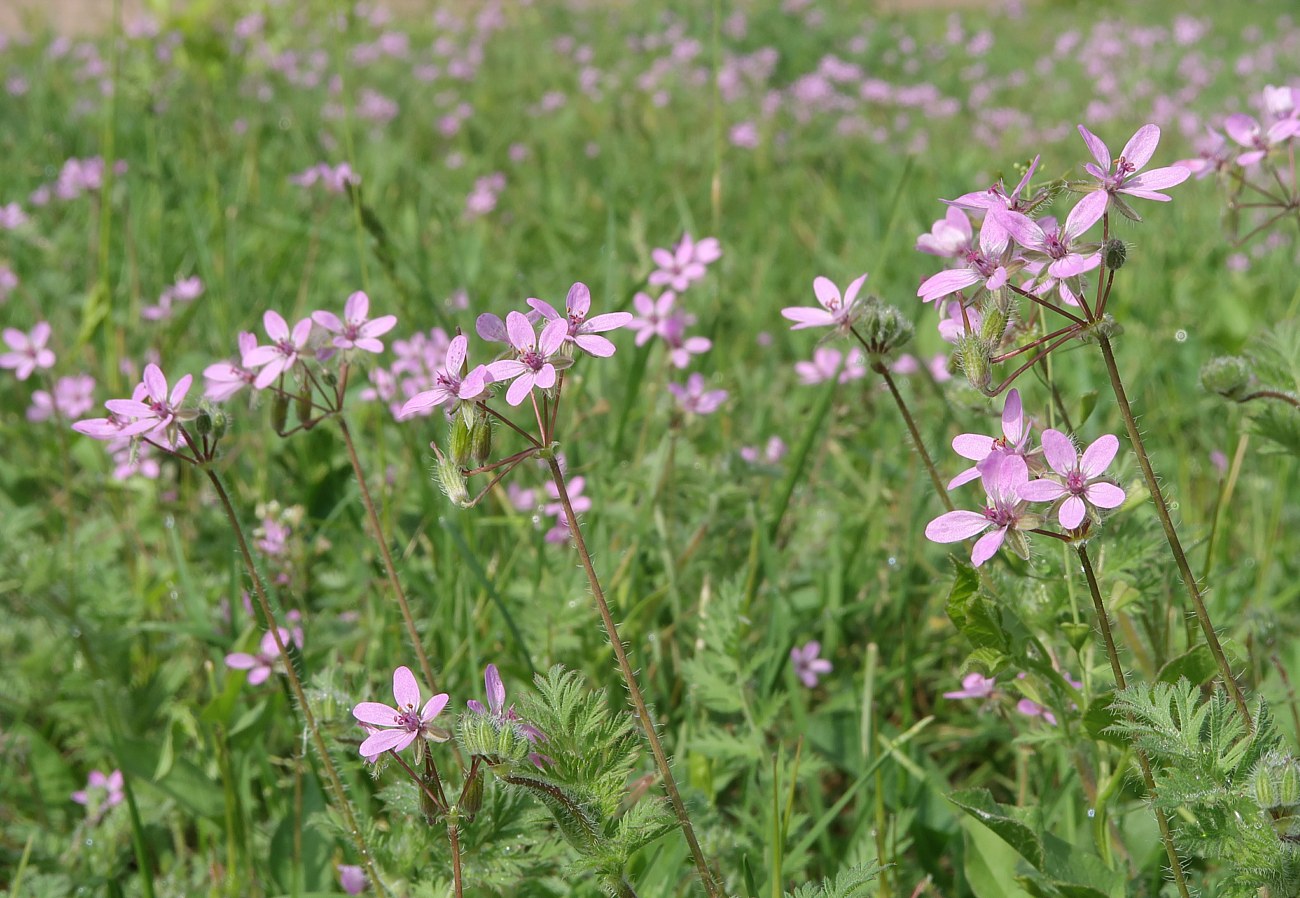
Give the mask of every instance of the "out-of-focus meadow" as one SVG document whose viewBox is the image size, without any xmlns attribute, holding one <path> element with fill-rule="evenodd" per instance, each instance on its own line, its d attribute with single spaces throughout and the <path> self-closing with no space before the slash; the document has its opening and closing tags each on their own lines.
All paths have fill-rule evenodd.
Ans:
<svg viewBox="0 0 1300 898">
<path fill-rule="evenodd" d="M 174 382 L 191 373 L 190 408 L 215 395 L 206 367 L 239 356 L 241 330 L 262 336 L 267 309 L 292 323 L 365 291 L 372 316 L 396 315 L 382 352 L 354 365 L 346 415 L 426 652 L 452 712 L 483 696 L 483 668 L 496 663 L 515 702 L 554 664 L 583 673 L 622 716 L 625 693 L 544 468 L 527 461 L 470 510 L 455 508 L 429 473 L 448 430 L 441 413 L 395 419 L 403 402 L 432 385 L 458 328 L 487 360 L 474 320 L 589 285 L 593 312 L 632 311 L 641 329 L 608 332 L 617 353 L 573 368 L 560 411 L 563 455 L 588 544 L 700 835 L 730 894 L 758 898 L 879 861 L 873 895 L 1161 895 L 1166 859 L 1128 747 L 1104 729 L 1111 674 L 1072 555 L 1052 540 L 980 568 L 1051 676 L 978 651 L 948 604 L 967 551 L 926 541 L 925 526 L 943 511 L 881 379 L 845 344 L 790 330 L 781 308 L 814 305 L 813 278 L 855 279 L 917 324 L 892 371 L 945 480 L 970 465 L 947 448 L 958 432 L 996 433 L 1002 405 L 966 385 L 916 288 L 943 263 L 913 249 L 955 196 L 1018 178 L 1039 153 L 1039 179 L 1083 178 L 1082 122 L 1116 151 L 1145 122 L 1163 129 L 1153 166 L 1196 158 L 1228 113 L 1258 113 L 1264 87 L 1299 84 L 1300 25 L 1291 2 L 1021 3 L 902 10 L 845 2 L 537 2 L 445 3 L 435 10 L 314 2 L 201 2 L 120 17 L 76 36 L 20 26 L 0 37 L 0 306 L 10 361 L 0 372 L 0 891 L 21 896 L 451 894 L 446 831 L 424 823 L 413 786 L 394 765 L 372 779 L 352 705 L 386 698 L 395 666 L 418 667 L 338 428 L 323 425 L 278 438 L 273 400 L 244 388 L 223 401 L 220 469 L 292 636 L 305 689 L 357 817 L 367 857 L 334 806 L 214 491 L 197 469 L 137 441 L 94 442 L 69 427 L 130 392 L 152 361 Z M 1300 312 L 1294 220 L 1252 235 L 1252 209 L 1225 216 L 1222 183 L 1193 177 L 1111 229 L 1129 248 L 1110 306 L 1123 378 L 1234 671 L 1293 739 L 1300 660 L 1300 491 L 1296 461 L 1241 407 L 1201 390 L 1197 372 L 1211 357 L 1242 352 Z M 1197 633 L 1128 443 L 1109 472 L 1129 494 L 1092 549 L 1127 667 L 1139 681 L 1198 670 Z M 489 781 L 480 817 L 463 829 L 466 893 L 539 896 L 601 893 L 546 810 Z M 1017 382 L 1038 431 L 1068 418 L 1082 444 L 1124 428 L 1097 352 L 1075 342 Z M 680 834 L 670 831 L 635 851 L 626 869 L 640 896 L 702 894 Z M 676 282 L 651 276 L 685 235 L 721 250 Z M 1024 812 L 991 830 L 947 796 L 961 789 Z M 660 793 L 648 753 L 628 769 L 620 814 Z M 1030 864 L 1017 825 L 1062 857 L 1086 854 L 1070 893 L 1064 868 Z M 1214 895 L 1229 866 L 1212 858 L 1192 863 L 1192 882 Z M 993 678 L 988 689 L 953 698 L 973 670 Z M 498 427 L 499 456 L 524 447 Z"/>
</svg>

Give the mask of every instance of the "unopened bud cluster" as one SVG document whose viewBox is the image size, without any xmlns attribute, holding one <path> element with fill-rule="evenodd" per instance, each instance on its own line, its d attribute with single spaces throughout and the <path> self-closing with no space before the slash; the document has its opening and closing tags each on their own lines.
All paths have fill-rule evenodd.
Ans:
<svg viewBox="0 0 1300 898">
<path fill-rule="evenodd" d="M 1225 356 L 1212 359 L 1203 366 L 1200 373 L 1201 384 L 1206 390 L 1234 400 L 1241 400 L 1250 388 L 1254 380 L 1254 375 L 1248 360 L 1238 356 Z"/>
<path fill-rule="evenodd" d="M 895 306 L 885 304 L 875 297 L 871 298 L 863 304 L 855 324 L 855 328 L 869 352 L 874 356 L 881 357 L 891 354 L 907 344 L 914 336 L 914 324 Z"/>
</svg>

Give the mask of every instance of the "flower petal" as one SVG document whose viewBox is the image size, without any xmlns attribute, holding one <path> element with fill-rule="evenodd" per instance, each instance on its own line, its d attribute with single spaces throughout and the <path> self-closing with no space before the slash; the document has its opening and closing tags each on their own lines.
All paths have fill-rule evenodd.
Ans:
<svg viewBox="0 0 1300 898">
<path fill-rule="evenodd" d="M 1058 513 L 1058 518 L 1062 526 L 1068 530 L 1073 530 L 1079 527 L 1084 519 L 1086 512 L 1086 504 L 1080 496 L 1070 495 L 1062 504 Z"/>
<path fill-rule="evenodd" d="M 583 282 L 575 282 L 569 290 L 566 299 L 566 307 L 569 314 L 585 317 L 590 308 L 591 302 L 590 289 Z"/>
<path fill-rule="evenodd" d="M 393 692 L 397 708 L 402 709 L 419 707 L 421 695 L 419 687 L 411 670 L 405 666 L 400 666 L 394 671 L 393 680 Z"/>
<path fill-rule="evenodd" d="M 362 743 L 359 749 L 359 754 L 367 758 L 379 755 L 390 750 L 400 750 L 408 746 L 416 737 L 416 733 L 398 729 L 388 729 L 372 734 Z"/>
<path fill-rule="evenodd" d="M 991 521 L 982 513 L 966 510 L 957 510 L 946 513 L 931 521 L 926 527 L 925 536 L 933 542 L 942 543 L 956 542 L 973 536 L 985 530 L 991 525 Z"/>
<path fill-rule="evenodd" d="M 354 718 L 361 722 L 377 726 L 391 727 L 396 724 L 396 719 L 400 716 L 397 709 L 375 702 L 362 702 L 353 707 L 352 711 Z"/>
<path fill-rule="evenodd" d="M 422 723 L 428 723 L 437 717 L 445 707 L 449 701 L 449 694 L 445 693 L 440 693 L 431 697 L 422 710 L 420 715 Z"/>
<path fill-rule="evenodd" d="M 1078 455 L 1072 442 L 1068 436 L 1061 432 L 1050 428 L 1042 433 L 1042 444 L 1045 458 L 1053 470 L 1061 476 L 1066 476 L 1076 469 L 1078 461 Z"/>
<path fill-rule="evenodd" d="M 971 556 L 972 564 L 976 567 L 980 566 L 997 552 L 1005 539 L 1007 531 L 1005 528 L 999 528 L 980 538 L 973 547 Z"/>
<path fill-rule="evenodd" d="M 517 311 L 510 311 L 506 318 L 505 326 L 511 345 L 520 351 L 536 349 L 537 343 L 536 334 L 533 327 L 528 321 L 525 315 Z"/>
<path fill-rule="evenodd" d="M 1158 145 L 1161 134 L 1160 128 L 1154 124 L 1147 124 L 1138 129 L 1126 144 L 1121 152 L 1124 160 L 1133 166 L 1134 170 L 1141 169 L 1150 160 Z"/>
<path fill-rule="evenodd" d="M 1084 495 L 1088 502 L 1097 507 L 1108 509 L 1116 508 L 1124 503 L 1126 496 L 1126 492 L 1118 486 L 1106 481 L 1100 481 L 1090 484 L 1085 488 Z"/>
<path fill-rule="evenodd" d="M 499 670 L 495 664 L 489 664 L 485 670 L 485 688 L 490 708 L 495 712 L 500 712 L 504 707 L 506 692 Z"/>
<path fill-rule="evenodd" d="M 1100 437 L 1087 447 L 1078 466 L 1085 479 L 1092 479 L 1101 475 L 1109 466 L 1117 453 L 1120 443 L 1115 435 L 1107 434 Z"/>
</svg>

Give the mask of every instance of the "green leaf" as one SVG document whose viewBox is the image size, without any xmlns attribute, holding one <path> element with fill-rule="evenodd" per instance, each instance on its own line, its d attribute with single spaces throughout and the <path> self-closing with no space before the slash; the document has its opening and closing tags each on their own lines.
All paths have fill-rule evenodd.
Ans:
<svg viewBox="0 0 1300 898">
<path fill-rule="evenodd" d="M 1204 644 L 1199 644 L 1188 651 L 1168 661 L 1157 673 L 1156 681 L 1173 684 L 1181 678 L 1185 678 L 1191 683 L 1198 686 L 1210 681 L 1217 673 L 1217 664 L 1210 649 Z"/>
<path fill-rule="evenodd" d="M 951 793 L 947 798 L 995 833 L 1012 847 L 1035 868 L 1042 869 L 1045 861 L 1045 852 L 1039 832 L 1040 828 L 1037 819 L 1037 809 L 1025 809 L 1013 808 L 998 804 L 987 789 L 969 789 Z"/>
<path fill-rule="evenodd" d="M 1028 894 L 1016 882 L 1014 875 L 1017 853 L 1009 844 L 998 837 L 994 832 L 972 820 L 963 820 L 962 828 L 966 836 L 963 868 L 967 882 L 976 898 L 1028 898 Z"/>
<path fill-rule="evenodd" d="M 1114 698 L 1113 693 L 1104 693 L 1093 698 L 1082 718 L 1084 726 L 1090 737 L 1096 741 L 1104 741 L 1121 748 L 1127 747 L 1127 742 L 1116 733 L 1110 730 L 1119 720 L 1119 716 L 1112 706 Z"/>
</svg>

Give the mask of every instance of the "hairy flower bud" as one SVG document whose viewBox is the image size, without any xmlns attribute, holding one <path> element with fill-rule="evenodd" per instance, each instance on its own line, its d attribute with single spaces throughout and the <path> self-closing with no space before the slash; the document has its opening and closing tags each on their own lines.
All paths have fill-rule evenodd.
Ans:
<svg viewBox="0 0 1300 898">
<path fill-rule="evenodd" d="M 882 303 L 874 297 L 862 305 L 855 326 L 872 355 L 881 356 L 890 354 L 908 343 L 914 334 L 914 325 L 898 308 Z"/>
<path fill-rule="evenodd" d="M 229 418 L 224 412 L 218 409 L 210 413 L 210 419 L 212 423 L 212 436 L 214 440 L 219 440 L 224 437 L 229 425 Z"/>
<path fill-rule="evenodd" d="M 1106 241 L 1102 248 L 1102 259 L 1104 267 L 1109 270 L 1119 270 L 1125 264 L 1127 255 L 1127 245 L 1121 240 L 1113 238 Z"/>
<path fill-rule="evenodd" d="M 983 392 L 989 387 L 992 378 L 991 359 L 991 348 L 979 335 L 967 334 L 959 338 L 957 345 L 957 355 L 961 368 L 967 379 L 974 388 Z"/>
<path fill-rule="evenodd" d="M 1008 316 L 994 304 L 990 303 L 983 313 L 979 336 L 990 348 L 1000 344 L 1006 331 Z"/>
<path fill-rule="evenodd" d="M 462 508 L 469 507 L 470 503 L 466 481 L 460 470 L 460 466 L 450 459 L 442 459 L 434 466 L 434 476 L 440 487 L 452 502 Z"/>
<path fill-rule="evenodd" d="M 1300 762 L 1290 757 L 1278 780 L 1278 797 L 1282 806 L 1293 807 L 1300 805 Z"/>
<path fill-rule="evenodd" d="M 313 405 L 310 390 L 309 388 L 305 388 L 302 393 L 298 394 L 295 399 L 295 408 L 297 419 L 305 428 L 311 426 L 313 415 Z"/>
<path fill-rule="evenodd" d="M 480 465 L 484 464 L 491 455 L 493 432 L 492 422 L 484 416 L 475 421 L 469 430 L 470 456 L 474 463 Z"/>
<path fill-rule="evenodd" d="M 270 408 L 270 414 L 273 430 L 278 434 L 283 434 L 287 428 L 287 418 L 289 403 L 289 398 L 285 394 L 276 392 L 273 397 Z"/>
<path fill-rule="evenodd" d="M 450 439 L 449 443 L 451 460 L 459 467 L 464 467 L 468 465 L 472 456 L 471 433 L 471 428 L 463 415 L 454 415 L 451 424 Z"/>
<path fill-rule="evenodd" d="M 1240 356 L 1224 356 L 1212 359 L 1203 366 L 1200 373 L 1201 384 L 1206 390 L 1234 400 L 1240 400 L 1248 390 L 1254 378 L 1249 361 Z"/>
<path fill-rule="evenodd" d="M 207 436 L 211 434 L 213 428 L 212 415 L 205 409 L 201 409 L 197 414 L 195 418 L 195 429 L 198 434 L 202 436 Z"/>
<path fill-rule="evenodd" d="M 481 808 L 484 791 L 484 777 L 476 771 L 466 780 L 457 804 L 458 808 L 466 822 L 472 822 Z"/>
</svg>

